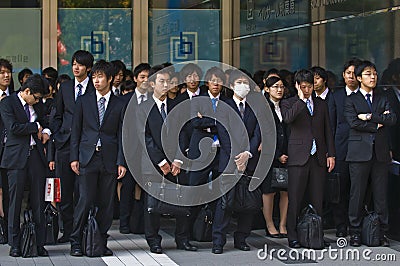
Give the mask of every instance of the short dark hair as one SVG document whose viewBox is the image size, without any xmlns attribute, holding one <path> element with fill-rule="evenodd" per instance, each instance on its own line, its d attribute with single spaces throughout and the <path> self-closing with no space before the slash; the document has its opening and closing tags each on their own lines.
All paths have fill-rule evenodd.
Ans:
<svg viewBox="0 0 400 266">
<path fill-rule="evenodd" d="M 204 80 L 207 82 L 211 80 L 212 76 L 213 75 L 214 75 L 222 80 L 223 83 L 227 82 L 226 81 L 226 77 L 224 72 L 218 67 L 214 66 L 207 70 Z"/>
<path fill-rule="evenodd" d="M 114 60 L 110 62 L 113 65 L 114 69 L 115 73 L 114 71 L 114 76 L 118 74 L 118 72 L 122 70 L 123 74 L 123 78 L 127 77 L 126 76 L 126 65 L 120 60 Z"/>
<path fill-rule="evenodd" d="M 356 68 L 355 71 L 355 75 L 358 77 L 362 76 L 362 72 L 367 68 L 372 68 L 376 70 L 376 68 L 375 64 L 367 60 L 362 61 Z"/>
<path fill-rule="evenodd" d="M 51 78 L 55 81 L 58 77 L 58 72 L 55 68 L 51 67 L 47 67 L 42 70 L 42 76 L 44 77 L 48 76 L 47 77 Z"/>
<path fill-rule="evenodd" d="M 268 89 L 269 88 L 279 81 L 283 81 L 282 82 L 284 81 L 279 77 L 276 76 L 272 76 L 266 80 L 265 85 Z"/>
<path fill-rule="evenodd" d="M 201 79 L 203 75 L 203 73 L 200 67 L 196 64 L 192 63 L 188 63 L 182 68 L 180 72 L 181 80 L 184 81 L 185 81 L 186 77 L 191 74 L 195 72 L 197 73 L 201 81 Z"/>
<path fill-rule="evenodd" d="M 67 74 L 63 74 L 59 75 L 59 76 L 56 81 L 56 87 L 59 83 L 60 84 L 68 80 L 71 80 L 71 77 Z"/>
<path fill-rule="evenodd" d="M 112 85 L 113 81 L 114 73 L 114 68 L 112 64 L 111 63 L 104 60 L 99 60 L 93 65 L 91 73 L 93 74 L 98 73 L 104 73 L 106 76 L 107 80 L 111 78 L 112 78 L 111 83 Z"/>
<path fill-rule="evenodd" d="M 155 82 L 157 74 L 171 74 L 166 70 L 169 68 L 166 68 L 162 65 L 156 65 L 152 67 L 149 72 L 149 81 Z"/>
<path fill-rule="evenodd" d="M 274 74 L 278 75 L 279 77 L 279 70 L 275 68 L 272 68 L 268 70 L 264 73 L 263 78 L 264 79 L 266 79 L 269 75 Z"/>
<path fill-rule="evenodd" d="M 319 76 L 326 82 L 328 81 L 328 75 L 325 69 L 319 66 L 313 66 L 313 67 L 309 69 L 313 72 L 314 76 L 318 75 Z"/>
<path fill-rule="evenodd" d="M 121 92 L 124 91 L 130 91 L 135 89 L 136 87 L 136 85 L 134 81 L 132 80 L 126 80 L 121 83 Z"/>
<path fill-rule="evenodd" d="M 297 84 L 299 84 L 302 82 L 307 82 L 313 84 L 314 84 L 314 75 L 310 70 L 304 69 L 300 69 L 302 70 L 298 70 L 295 74 L 294 79 Z"/>
<path fill-rule="evenodd" d="M 34 74 L 30 76 L 29 77 L 26 81 L 21 87 L 21 91 L 23 91 L 27 88 L 29 88 L 31 93 L 33 94 L 37 94 L 38 93 L 43 96 L 48 94 L 50 93 L 49 88 L 49 84 L 47 80 L 45 78 L 38 74 Z"/>
<path fill-rule="evenodd" d="M 143 71 L 150 71 L 151 67 L 150 64 L 146 63 L 141 63 L 139 64 L 134 68 L 133 72 L 133 76 L 137 78 L 139 74 Z"/>
<path fill-rule="evenodd" d="M 31 75 L 33 74 L 32 70 L 28 68 L 25 68 L 21 70 L 18 74 L 18 79 L 21 85 L 22 85 L 22 81 L 23 77 L 27 74 Z"/>
<path fill-rule="evenodd" d="M 354 58 L 356 57 L 352 58 L 344 63 L 343 70 L 343 74 L 350 66 L 354 66 L 355 68 L 363 61 L 358 58 Z"/>
<path fill-rule="evenodd" d="M 242 77 L 244 77 L 248 79 L 250 83 L 251 79 L 252 80 L 250 76 L 244 72 L 240 70 L 236 69 L 234 69 L 229 75 L 229 85 L 234 85 L 235 81 L 236 80 Z"/>
<path fill-rule="evenodd" d="M 10 61 L 6 59 L 2 58 L 0 58 L 0 68 L 3 67 L 9 70 L 10 70 L 11 73 L 13 71 L 13 67 Z"/>
<path fill-rule="evenodd" d="M 71 62 L 73 63 L 75 61 L 80 64 L 85 66 L 88 68 L 92 68 L 94 62 L 94 58 L 92 54 L 90 52 L 83 50 L 78 50 L 73 54 Z"/>
</svg>

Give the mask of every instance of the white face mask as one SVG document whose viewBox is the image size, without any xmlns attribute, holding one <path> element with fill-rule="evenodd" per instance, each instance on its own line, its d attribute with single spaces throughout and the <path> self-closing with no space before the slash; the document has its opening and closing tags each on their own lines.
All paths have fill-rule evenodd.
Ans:
<svg viewBox="0 0 400 266">
<path fill-rule="evenodd" d="M 234 88 L 233 89 L 234 93 L 238 95 L 241 98 L 245 98 L 249 92 L 250 90 L 250 88 L 248 84 L 240 83 L 242 84 L 235 84 Z"/>
</svg>

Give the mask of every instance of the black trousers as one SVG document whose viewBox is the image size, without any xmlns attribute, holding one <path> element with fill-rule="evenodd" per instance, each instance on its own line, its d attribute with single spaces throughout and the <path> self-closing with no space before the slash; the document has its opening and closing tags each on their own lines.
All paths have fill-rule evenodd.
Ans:
<svg viewBox="0 0 400 266">
<path fill-rule="evenodd" d="M 337 203 L 330 203 L 332 207 L 334 222 L 337 229 L 346 229 L 349 223 L 348 218 L 349 200 L 350 188 L 350 184 L 349 163 L 345 161 L 336 160 L 335 169 L 340 175 L 340 201 Z"/>
<path fill-rule="evenodd" d="M 228 231 L 232 215 L 232 211 L 222 210 L 222 201 L 220 197 L 217 201 L 212 230 L 213 245 L 219 245 L 224 246 L 226 243 L 226 235 Z M 237 212 L 237 228 L 234 234 L 234 243 L 238 245 L 245 243 L 246 238 L 249 236 L 252 228 L 253 218 L 253 213 Z"/>
<path fill-rule="evenodd" d="M 69 157 L 70 157 L 70 149 L 68 143 L 64 147 L 56 151 L 56 177 L 59 177 L 61 182 L 61 202 L 59 203 L 60 217 L 63 223 L 64 234 L 67 238 L 71 235 L 73 227 L 74 201 L 74 196 L 76 175 L 71 169 Z"/>
<path fill-rule="evenodd" d="M 22 169 L 8 169 L 9 197 L 10 197 L 9 206 L 8 227 L 9 245 L 13 247 L 20 247 L 20 240 L 21 236 L 20 227 L 20 218 L 21 208 L 24 192 L 25 184 L 26 182 L 30 183 L 30 205 L 33 214 L 33 218 L 35 225 L 37 241 L 37 246 L 44 246 L 45 242 L 45 218 L 44 214 L 45 204 L 44 198 L 45 186 L 46 168 L 36 147 L 30 151 L 26 166 Z"/>
<path fill-rule="evenodd" d="M 359 234 L 361 230 L 362 220 L 364 216 L 364 206 L 368 183 L 369 179 L 370 179 L 371 188 L 373 196 L 373 200 L 374 210 L 379 216 L 383 235 L 388 229 L 388 217 L 387 194 L 388 172 L 388 162 L 381 162 L 377 161 L 374 153 L 372 158 L 370 161 L 362 162 L 350 162 L 349 165 L 351 184 L 350 192 L 349 211 L 349 218 L 351 234 Z"/>
<path fill-rule="evenodd" d="M 105 151 L 98 151 L 100 152 L 95 152 L 91 160 L 86 167 L 80 169 L 80 175 L 76 177 L 78 185 L 79 195 L 73 218 L 73 230 L 70 237 L 71 245 L 80 245 L 84 226 L 86 224 L 90 208 L 94 206 L 98 207 L 96 218 L 97 223 L 106 243 L 107 233 L 112 224 L 113 216 L 113 204 L 116 184 L 117 170 L 113 173 L 106 172 L 103 162 L 102 153 Z"/>
<path fill-rule="evenodd" d="M 121 183 L 122 181 L 122 186 L 120 192 L 120 201 L 119 205 L 120 211 L 120 228 L 125 227 L 129 228 L 129 222 L 133 205 L 134 199 L 135 185 L 136 183 L 130 171 L 129 170 L 125 173 L 127 174 L 122 178 Z"/>
<path fill-rule="evenodd" d="M 297 217 L 299 216 L 304 198 L 306 197 L 316 210 L 318 215 L 322 216 L 323 196 L 323 191 L 326 174 L 326 169 L 324 166 L 320 166 L 316 155 L 308 157 L 310 158 L 304 166 L 289 166 L 288 169 L 289 178 L 288 187 L 288 195 L 289 199 L 288 210 L 287 228 L 289 241 L 297 240 L 297 232 L 296 228 L 297 224 Z M 308 195 L 305 194 L 307 190 Z"/>
</svg>

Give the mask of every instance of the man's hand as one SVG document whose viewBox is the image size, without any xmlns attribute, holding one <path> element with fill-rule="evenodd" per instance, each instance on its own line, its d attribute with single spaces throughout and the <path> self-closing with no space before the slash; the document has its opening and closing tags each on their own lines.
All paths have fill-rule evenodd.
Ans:
<svg viewBox="0 0 400 266">
<path fill-rule="evenodd" d="M 177 176 L 180 172 L 181 167 L 181 163 L 176 161 L 175 160 L 172 164 L 172 167 L 171 172 L 173 176 Z"/>
<path fill-rule="evenodd" d="M 384 127 L 382 126 L 384 125 L 379 123 L 377 127 L 377 129 L 382 128 L 380 127 Z"/>
<path fill-rule="evenodd" d="M 279 157 L 279 161 L 283 164 L 287 163 L 288 157 L 288 156 L 284 154 Z"/>
<path fill-rule="evenodd" d="M 42 134 L 42 143 L 45 144 L 50 138 L 50 137 L 47 133 L 43 133 L 45 134 Z"/>
<path fill-rule="evenodd" d="M 258 152 L 261 152 L 262 148 L 262 144 L 261 142 L 258 148 Z"/>
<path fill-rule="evenodd" d="M 164 175 L 166 175 L 171 172 L 171 168 L 168 162 L 167 162 L 162 166 L 160 168 L 162 171 Z"/>
<path fill-rule="evenodd" d="M 296 82 L 295 86 L 297 90 L 298 94 L 298 97 L 302 100 L 304 100 L 304 96 L 303 92 L 300 87 L 300 85 Z"/>
<path fill-rule="evenodd" d="M 387 110 L 383 112 L 384 115 L 389 114 L 391 113 L 389 112 L 391 111 Z"/>
<path fill-rule="evenodd" d="M 79 161 L 73 161 L 73 163 L 72 161 L 70 165 L 71 167 L 71 168 L 75 174 L 79 175 L 80 174 L 79 169 Z"/>
<path fill-rule="evenodd" d="M 236 157 L 235 155 L 235 162 L 239 171 L 242 171 L 239 169 L 243 169 L 243 172 L 246 167 L 246 164 L 249 158 L 249 153 L 247 152 L 241 152 L 243 153 L 239 153 Z"/>
<path fill-rule="evenodd" d="M 49 166 L 50 171 L 54 171 L 55 169 L 55 161 L 50 161 L 48 166 Z"/>
<path fill-rule="evenodd" d="M 368 119 L 368 115 L 371 115 L 366 113 L 364 114 L 358 114 L 358 118 L 364 121 L 367 121 L 371 119 Z"/>
<path fill-rule="evenodd" d="M 201 112 L 200 114 L 198 111 L 197 116 L 198 118 L 202 118 Z"/>
<path fill-rule="evenodd" d="M 330 172 L 334 169 L 335 165 L 335 158 L 333 157 L 327 157 L 327 162 L 328 172 Z"/>
<path fill-rule="evenodd" d="M 39 127 L 37 135 L 39 140 L 42 140 L 42 132 L 43 128 L 41 127 Z"/>
<path fill-rule="evenodd" d="M 120 179 L 124 177 L 126 173 L 126 168 L 124 166 L 120 165 L 118 167 L 118 175 L 117 179 Z"/>
</svg>

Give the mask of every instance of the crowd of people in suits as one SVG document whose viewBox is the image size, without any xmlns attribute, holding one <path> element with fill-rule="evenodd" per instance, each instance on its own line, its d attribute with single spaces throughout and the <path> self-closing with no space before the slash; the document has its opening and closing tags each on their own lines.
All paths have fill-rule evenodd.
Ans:
<svg viewBox="0 0 400 266">
<path fill-rule="evenodd" d="M 151 252 L 162 253 L 160 229 L 162 215 L 147 211 L 149 195 L 136 177 L 149 181 L 159 176 L 183 185 L 196 186 L 207 184 L 225 174 L 244 173 L 251 177 L 257 166 L 263 146 L 260 123 L 250 103 L 253 97 L 262 97 L 272 113 L 276 134 L 275 152 L 270 170 L 265 172 L 260 186 L 262 193 L 262 207 L 267 237 L 288 239 L 289 248 L 301 248 L 295 225 L 302 209 L 309 202 L 322 217 L 326 174 L 332 172 L 340 173 L 340 200 L 332 206 L 337 238 L 350 235 L 350 246 L 360 246 L 363 206 L 371 200 L 381 223 L 381 246 L 389 246 L 387 194 L 388 167 L 391 160 L 400 160 L 400 149 L 398 140 L 400 107 L 400 59 L 393 60 L 382 76 L 386 86 L 378 86 L 378 70 L 372 62 L 353 58 L 343 65 L 343 86 L 336 86 L 332 73 L 318 66 L 293 72 L 285 70 L 257 71 L 253 76 L 244 70 L 210 67 L 203 76 L 203 70 L 195 63 L 186 63 L 178 73 L 170 63 L 151 67 L 148 63 L 141 63 L 130 72 L 121 60 L 94 62 L 93 54 L 79 49 L 73 55 L 71 61 L 73 77 L 58 74 L 54 68 L 43 69 L 41 76 L 27 69 L 22 70 L 18 76 L 21 87 L 14 91 L 11 62 L 0 58 L 0 93 L 1 169 L 0 218 L 7 222 L 11 257 L 21 256 L 20 216 L 24 192 L 29 186 L 29 206 L 32 210 L 37 233 L 38 256 L 48 256 L 44 240 L 45 176 L 53 175 L 60 178 L 62 199 L 57 205 L 63 232 L 57 243 L 71 242 L 71 256 L 83 256 L 81 243 L 83 231 L 90 209 L 98 206 L 97 221 L 103 240 L 104 256 L 114 255 L 107 245 L 108 231 L 112 224 L 115 208 L 119 208 L 120 234 L 144 233 Z M 221 254 L 226 243 L 226 238 L 233 213 L 224 207 L 224 201 L 221 197 L 209 203 L 214 213 L 212 232 L 212 253 Z M 175 239 L 177 248 L 187 251 L 196 251 L 197 247 L 190 242 L 194 219 L 202 206 L 193 206 L 189 215 L 175 215 L 176 221 Z M 237 219 L 237 227 L 234 233 L 234 248 L 245 251 L 251 250 L 246 240 L 252 229 L 254 213 L 236 211 L 234 215 Z M 122 142 L 124 121 L 127 117 L 141 124 L 128 138 L 137 139 L 131 150 L 136 157 L 127 159 Z M 175 121 L 186 121 L 179 133 L 179 146 L 162 142 L 162 127 L 176 128 Z M 287 168 L 289 181 L 287 188 L 272 187 L 273 168 Z M 211 139 L 207 152 L 213 157 L 204 168 L 198 159 L 204 153 L 199 144 L 204 138 Z M 242 131 L 227 114 L 226 106 L 237 114 L 244 126 Z M 176 117 L 167 118 L 173 109 L 185 104 L 186 108 Z M 274 216 L 274 206 L 279 208 L 278 222 Z M 166 154 L 177 154 L 173 159 Z"/>
</svg>

